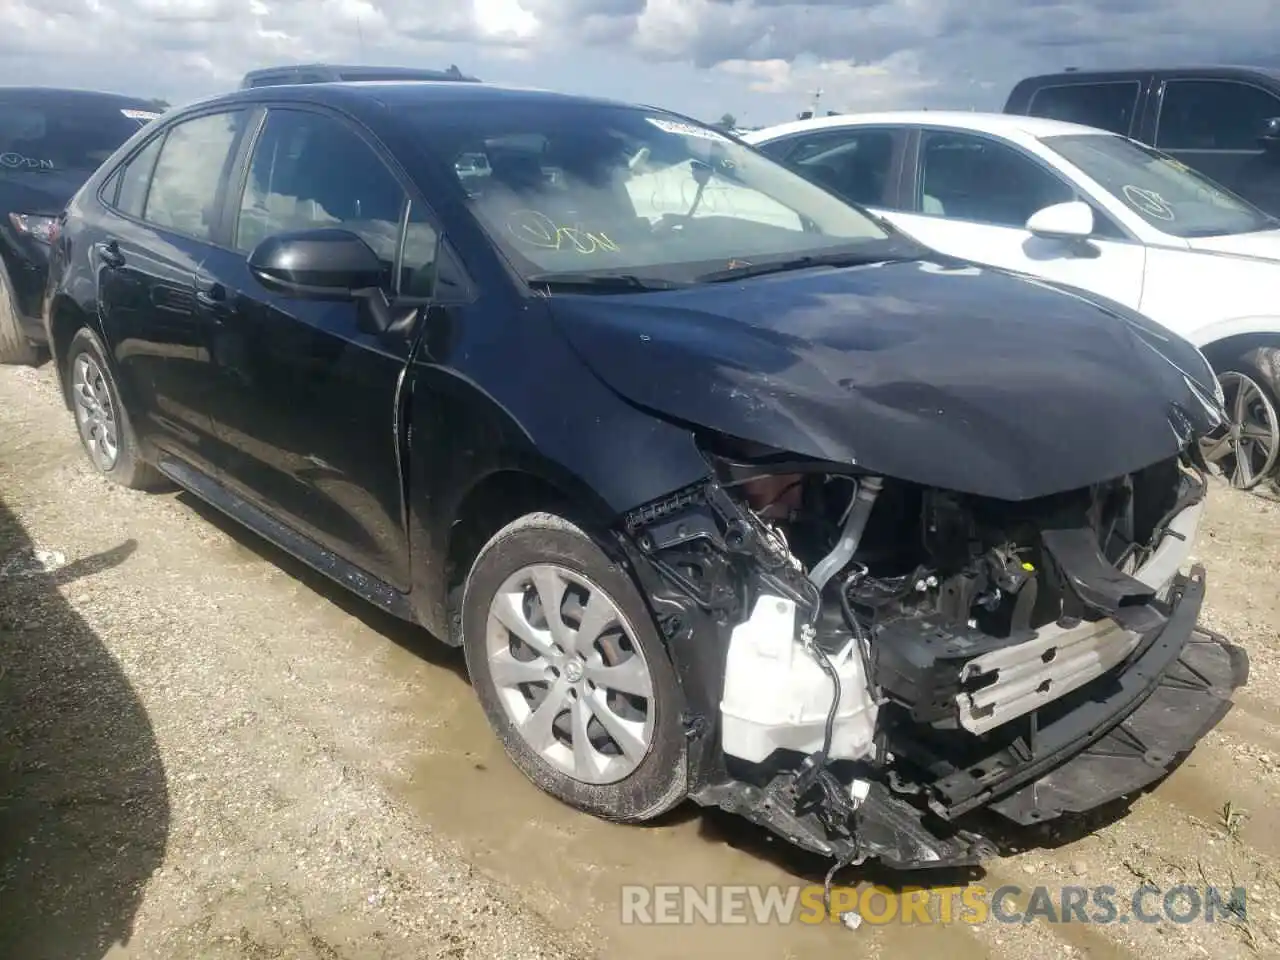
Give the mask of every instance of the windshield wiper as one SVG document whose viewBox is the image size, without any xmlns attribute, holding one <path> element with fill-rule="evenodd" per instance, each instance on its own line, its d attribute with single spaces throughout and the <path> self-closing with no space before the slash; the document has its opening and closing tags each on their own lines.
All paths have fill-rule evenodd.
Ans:
<svg viewBox="0 0 1280 960">
<path fill-rule="evenodd" d="M 581 289 L 602 291 L 671 290 L 684 286 L 684 284 L 662 278 L 618 273 L 555 272 L 529 275 L 525 279 L 528 284 L 545 286 L 551 289 Z"/>
<path fill-rule="evenodd" d="M 795 258 L 757 263 L 744 263 L 739 266 L 702 274 L 695 279 L 701 283 L 717 283 L 820 266 L 841 267 L 862 265 L 904 259 L 901 255 L 885 254 L 843 252 L 839 253 L 807 255 Z"/>
</svg>

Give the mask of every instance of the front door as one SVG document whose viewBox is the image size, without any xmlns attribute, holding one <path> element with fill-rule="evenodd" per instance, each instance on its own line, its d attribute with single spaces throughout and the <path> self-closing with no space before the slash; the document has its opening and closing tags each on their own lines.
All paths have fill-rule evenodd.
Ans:
<svg viewBox="0 0 1280 960">
<path fill-rule="evenodd" d="M 1251 83 L 1227 79 L 1169 78 L 1161 87 L 1154 145 L 1272 214 L 1280 215 L 1280 156 L 1265 154 L 1259 141 L 1266 120 L 1280 116 L 1280 97 Z"/>
<path fill-rule="evenodd" d="M 115 188 L 106 198 L 109 209 L 91 254 L 97 266 L 100 307 L 109 342 L 115 345 L 117 371 L 141 436 L 157 448 L 211 474 L 216 473 L 217 443 L 209 411 L 216 382 L 209 351 L 209 329 L 198 308 L 196 276 L 202 261 L 215 249 L 222 184 L 244 124 L 245 110 L 207 114 L 183 122 L 158 135 L 131 158 L 113 182 Z"/>
<path fill-rule="evenodd" d="M 409 590 L 409 568 L 402 472 L 404 380 L 417 326 L 396 334 L 372 334 L 361 316 L 364 302 L 296 298 L 263 288 L 248 270 L 247 256 L 264 238 L 280 232 L 336 226 L 359 234 L 385 261 L 388 294 L 403 281 L 409 291 L 416 277 L 430 275 L 438 236 L 418 205 L 408 205 L 408 230 L 401 229 L 409 195 L 367 141 L 346 120 L 306 109 L 269 109 L 249 163 L 243 196 L 232 201 L 232 249 L 218 250 L 202 263 L 197 282 L 214 323 L 214 357 L 221 377 L 217 424 L 227 451 L 221 466 L 227 485 L 303 535 L 397 589 Z M 400 271 L 395 270 L 402 234 L 405 238 Z"/>
<path fill-rule="evenodd" d="M 970 132 L 925 129 L 921 131 L 913 198 L 905 211 L 876 211 L 922 243 L 940 252 L 977 263 L 1009 269 L 1094 292 L 1136 309 L 1141 296 L 1146 253 L 1144 245 L 1128 239 L 1101 209 L 1095 207 L 1095 235 L 1085 244 L 1034 237 L 1024 226 L 1031 215 L 1046 206 L 1081 199 L 1072 185 L 1034 157 L 1003 141 Z"/>
</svg>

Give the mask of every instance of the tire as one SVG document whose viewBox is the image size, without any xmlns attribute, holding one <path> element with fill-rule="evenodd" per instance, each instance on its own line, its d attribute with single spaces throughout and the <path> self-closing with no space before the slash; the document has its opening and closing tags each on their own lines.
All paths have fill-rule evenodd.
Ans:
<svg viewBox="0 0 1280 960">
<path fill-rule="evenodd" d="M 35 365 L 39 360 L 39 351 L 30 341 L 22 328 L 8 289 L 2 274 L 0 274 L 0 364 L 9 365 Z"/>
<path fill-rule="evenodd" d="M 81 327 L 72 338 L 67 353 L 65 380 L 78 433 L 87 456 L 96 470 L 112 482 L 131 489 L 148 490 L 164 488 L 169 484 L 162 474 L 142 458 L 137 438 L 127 411 L 122 402 L 105 349 L 96 333 L 88 327 Z M 108 420 L 114 421 L 115 457 L 107 464 L 95 447 L 78 393 L 77 366 L 83 362 L 90 366 L 98 395 L 103 393 L 110 406 Z"/>
<path fill-rule="evenodd" d="M 1215 372 L 1228 394 L 1242 382 L 1261 393 L 1263 400 L 1257 405 L 1275 425 L 1280 416 L 1280 347 L 1260 346 L 1248 350 L 1238 355 L 1222 358 Z M 1266 480 L 1280 475 L 1280 450 L 1272 453 L 1271 466 L 1242 482 L 1234 474 L 1228 478 L 1239 489 L 1253 489 Z"/>
<path fill-rule="evenodd" d="M 553 514 L 535 513 L 519 518 L 502 529 L 481 549 L 467 577 L 462 600 L 463 645 L 470 679 L 482 706 L 510 759 L 536 786 L 573 807 L 610 821 L 630 822 L 651 820 L 682 802 L 687 794 L 687 745 L 680 719 L 684 698 L 654 622 L 632 579 L 582 529 Z M 567 658 L 535 657 L 535 663 L 516 661 L 534 654 L 533 647 L 508 639 L 514 636 L 489 616 L 494 602 L 534 566 L 544 578 L 551 569 L 563 588 L 562 610 L 569 603 L 567 622 L 586 607 L 572 608 L 573 597 L 604 598 L 611 606 L 611 626 L 600 633 L 600 645 L 591 644 L 582 676 Z M 558 764 L 534 747 L 511 711 L 527 713 L 558 687 L 572 684 L 577 699 L 565 699 L 556 707 L 560 729 L 547 749 L 561 759 Z M 649 697 L 623 698 L 601 671 L 607 654 L 616 672 L 620 666 L 632 673 L 647 666 Z M 619 746 L 624 740 L 603 739 L 605 721 L 616 731 L 620 715 L 648 731 L 647 748 L 623 756 Z M 582 763 L 564 738 L 571 716 L 588 716 L 589 761 Z M 499 690 L 493 655 L 519 666 L 523 676 L 538 670 L 541 678 L 518 689 L 509 683 Z M 534 621 L 544 623 L 531 599 L 520 607 L 534 611 Z M 566 769 L 566 765 L 595 774 L 584 777 Z M 631 642 L 619 642 L 619 626 Z M 630 658 L 641 655 L 641 668 Z M 562 671 L 552 676 L 553 663 Z"/>
</svg>

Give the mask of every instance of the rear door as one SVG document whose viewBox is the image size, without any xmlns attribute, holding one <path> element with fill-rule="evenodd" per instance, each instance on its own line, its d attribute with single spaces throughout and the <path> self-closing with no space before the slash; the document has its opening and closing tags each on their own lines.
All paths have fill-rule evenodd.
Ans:
<svg viewBox="0 0 1280 960">
<path fill-rule="evenodd" d="M 216 472 L 217 440 L 210 417 L 214 374 L 211 362 L 209 324 L 199 311 L 195 279 L 201 263 L 216 249 L 222 198 L 227 173 L 244 130 L 247 110 L 216 111 L 180 121 L 141 145 L 111 182 L 104 200 L 110 211 L 93 249 L 99 283 L 99 304 L 124 390 L 129 393 L 136 427 L 158 448 L 208 473 Z"/>
<path fill-rule="evenodd" d="M 1262 86 L 1240 79 L 1162 76 L 1157 97 L 1157 115 L 1153 144 L 1271 213 L 1280 213 L 1280 162 L 1263 154 L 1259 139 L 1265 120 L 1280 116 L 1280 96 Z"/>
<path fill-rule="evenodd" d="M 1049 166 L 1013 143 L 965 130 L 921 129 L 914 157 L 911 195 L 904 211 L 886 213 L 884 217 L 923 244 L 946 254 L 977 263 L 1006 268 L 1095 292 L 1136 308 L 1141 296 L 1146 253 L 1142 244 L 1132 239 L 1103 211 L 1094 204 L 1095 234 L 1084 244 L 1035 237 L 1025 228 L 1026 221 L 1037 211 L 1053 204 L 1089 199 Z"/>
<path fill-rule="evenodd" d="M 1031 94 L 1025 111 L 1027 115 L 1075 123 L 1102 129 L 1128 136 L 1138 129 L 1144 86 L 1143 79 L 1134 78 L 1096 79 L 1047 83 L 1036 88 Z"/>
<path fill-rule="evenodd" d="M 364 301 L 303 299 L 265 289 L 248 270 L 248 255 L 264 239 L 278 233 L 316 228 L 341 228 L 357 233 L 379 254 L 386 267 L 387 294 L 430 295 L 440 233 L 423 204 L 411 201 L 403 177 L 368 135 L 347 119 L 314 108 L 269 107 L 244 171 L 233 178 L 246 185 L 228 203 L 230 248 L 216 250 L 201 263 L 197 283 L 207 301 L 219 378 L 217 425 L 225 447 L 221 468 L 227 485 L 296 531 L 402 592 L 409 588 L 409 574 L 402 471 L 404 378 L 418 325 L 412 322 L 397 332 L 380 335 L 368 332 L 361 320 Z"/>
</svg>

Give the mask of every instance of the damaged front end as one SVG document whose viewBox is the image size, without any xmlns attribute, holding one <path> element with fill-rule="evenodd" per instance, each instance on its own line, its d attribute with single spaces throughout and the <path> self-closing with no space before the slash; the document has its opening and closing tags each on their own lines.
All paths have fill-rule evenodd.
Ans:
<svg viewBox="0 0 1280 960">
<path fill-rule="evenodd" d="M 628 513 L 622 541 L 653 607 L 685 691 L 693 799 L 743 815 L 800 846 L 849 864 L 872 856 L 898 868 L 971 864 L 995 854 L 994 845 L 956 821 L 984 806 L 1020 824 L 1038 823 L 1136 792 L 1165 774 L 1229 709 L 1231 692 L 1248 677 L 1244 652 L 1196 626 L 1205 588 L 1201 567 L 1183 575 L 1204 506 L 1205 478 L 1188 453 L 1090 487 L 1016 503 L 960 494 L 814 462 L 720 439 L 713 444 L 711 480 Z"/>
</svg>

